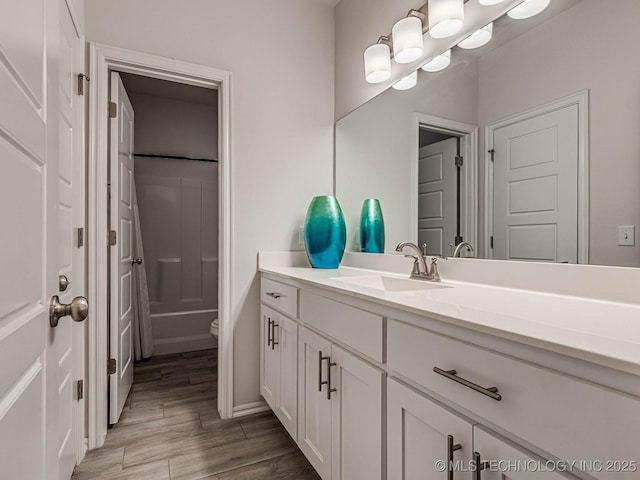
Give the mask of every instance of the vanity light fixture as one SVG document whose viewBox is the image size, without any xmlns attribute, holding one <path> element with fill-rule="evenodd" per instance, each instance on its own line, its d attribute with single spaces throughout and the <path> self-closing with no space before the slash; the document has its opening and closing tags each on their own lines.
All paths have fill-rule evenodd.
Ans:
<svg viewBox="0 0 640 480">
<path fill-rule="evenodd" d="M 493 21 L 465 39 L 458 43 L 458 47 L 465 49 L 473 49 L 481 47 L 487 44 L 491 40 L 493 31 Z"/>
<path fill-rule="evenodd" d="M 426 64 L 420 68 L 425 71 L 433 73 L 434 72 L 438 72 L 448 67 L 451 61 L 451 50 L 448 50 L 435 57 Z"/>
<path fill-rule="evenodd" d="M 412 10 L 407 17 L 400 20 L 393 26 L 392 32 L 394 59 L 396 62 L 401 64 L 410 63 L 418 59 L 423 54 L 423 26 L 422 21 L 418 16 L 413 14 L 414 10 Z"/>
<path fill-rule="evenodd" d="M 385 36 L 381 36 L 377 43 L 367 48 L 364 53 L 365 77 L 367 82 L 374 84 L 386 81 L 391 75 L 391 65 L 390 48 L 388 44 L 389 38 Z"/>
<path fill-rule="evenodd" d="M 414 70 L 414 72 L 407 76 L 401 79 L 391 86 L 397 90 L 408 90 L 412 88 L 417 84 L 417 80 L 418 72 Z"/>
<path fill-rule="evenodd" d="M 550 3 L 550 0 L 524 0 L 522 3 L 507 12 L 508 17 L 518 20 L 530 18 L 540 13 L 547 8 Z"/>
<path fill-rule="evenodd" d="M 487 6 L 494 5 L 498 4 L 503 2 L 505 0 L 479 0 L 479 4 Z"/>
<path fill-rule="evenodd" d="M 459 32 L 462 28 L 464 24 L 464 0 L 429 0 L 428 7 L 429 33 L 431 37 L 439 39 L 449 37 Z"/>
</svg>

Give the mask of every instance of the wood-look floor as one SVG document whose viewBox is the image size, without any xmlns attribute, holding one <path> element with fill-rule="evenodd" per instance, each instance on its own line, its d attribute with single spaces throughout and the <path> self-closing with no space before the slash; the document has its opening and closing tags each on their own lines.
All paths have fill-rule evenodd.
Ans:
<svg viewBox="0 0 640 480">
<path fill-rule="evenodd" d="M 88 453 L 83 462 L 75 469 L 72 480 L 175 480 L 179 479 L 234 480 L 255 480 L 259 479 L 282 480 L 320 480 L 318 476 L 273 414 L 269 412 L 230 420 L 221 420 L 216 408 L 217 370 L 215 349 L 156 357 L 136 364 L 134 383 L 119 423 L 108 432 L 104 446 Z"/>
</svg>

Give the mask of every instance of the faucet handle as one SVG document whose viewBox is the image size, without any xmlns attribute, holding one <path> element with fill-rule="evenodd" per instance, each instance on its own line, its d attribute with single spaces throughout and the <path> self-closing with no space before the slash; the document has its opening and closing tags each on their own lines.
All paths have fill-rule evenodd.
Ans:
<svg viewBox="0 0 640 480">
<path fill-rule="evenodd" d="M 418 263 L 419 261 L 417 257 L 413 255 L 405 254 L 404 257 L 413 259 L 414 261 L 412 272 L 411 274 L 414 275 L 419 274 L 419 265 Z"/>
<path fill-rule="evenodd" d="M 442 281 L 441 280 L 438 270 L 437 259 L 438 258 L 434 257 L 431 262 L 431 268 L 429 274 L 432 278 L 432 281 L 438 282 Z"/>
</svg>

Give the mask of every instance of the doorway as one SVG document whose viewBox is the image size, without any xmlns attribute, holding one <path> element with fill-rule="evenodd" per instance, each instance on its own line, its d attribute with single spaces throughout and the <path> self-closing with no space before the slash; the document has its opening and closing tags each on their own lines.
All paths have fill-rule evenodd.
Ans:
<svg viewBox="0 0 640 480">
<path fill-rule="evenodd" d="M 427 255 L 444 256 L 450 255 L 454 247 L 464 241 L 477 245 L 477 205 L 476 201 L 477 181 L 477 127 L 433 116 L 417 113 L 414 119 L 415 125 L 416 157 L 413 163 L 413 174 L 412 197 L 414 201 L 413 228 L 419 245 L 427 244 Z"/>
<path fill-rule="evenodd" d="M 233 384 L 232 379 L 232 345 L 231 330 L 228 325 L 229 291 L 231 275 L 231 252 L 230 189 L 231 179 L 230 156 L 230 73 L 212 68 L 97 44 L 91 44 L 90 150 L 89 173 L 89 183 L 94 192 L 89 199 L 89 226 L 91 246 L 89 290 L 97 300 L 92 306 L 91 314 L 94 322 L 89 329 L 89 376 L 90 380 L 89 403 L 89 448 L 97 448 L 104 443 L 108 422 L 108 386 L 110 377 L 104 364 L 109 362 L 108 311 L 110 307 L 107 296 L 108 288 L 109 257 L 102 241 L 106 237 L 111 241 L 108 225 L 109 199 L 108 195 L 109 163 L 109 112 L 104 110 L 104 105 L 108 105 L 110 78 L 113 71 L 217 91 L 219 100 L 217 121 L 218 145 L 217 152 L 219 183 L 218 201 L 219 207 L 219 232 L 217 255 L 219 262 L 217 281 L 219 288 L 217 315 L 220 319 L 218 391 L 218 410 L 223 418 L 231 417 Z"/>
</svg>

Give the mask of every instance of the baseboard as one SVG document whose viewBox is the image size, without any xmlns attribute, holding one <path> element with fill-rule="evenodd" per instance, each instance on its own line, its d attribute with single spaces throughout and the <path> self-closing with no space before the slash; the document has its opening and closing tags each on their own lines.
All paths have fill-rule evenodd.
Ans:
<svg viewBox="0 0 640 480">
<path fill-rule="evenodd" d="M 208 334 L 199 334 L 190 336 L 170 338 L 160 339 L 154 340 L 154 346 L 155 348 L 154 355 L 162 355 L 208 349 L 213 348 L 217 346 L 217 340 Z"/>
<path fill-rule="evenodd" d="M 270 407 L 263 401 L 256 402 L 237 406 L 233 406 L 233 418 L 235 418 L 263 412 L 270 410 Z"/>
</svg>

